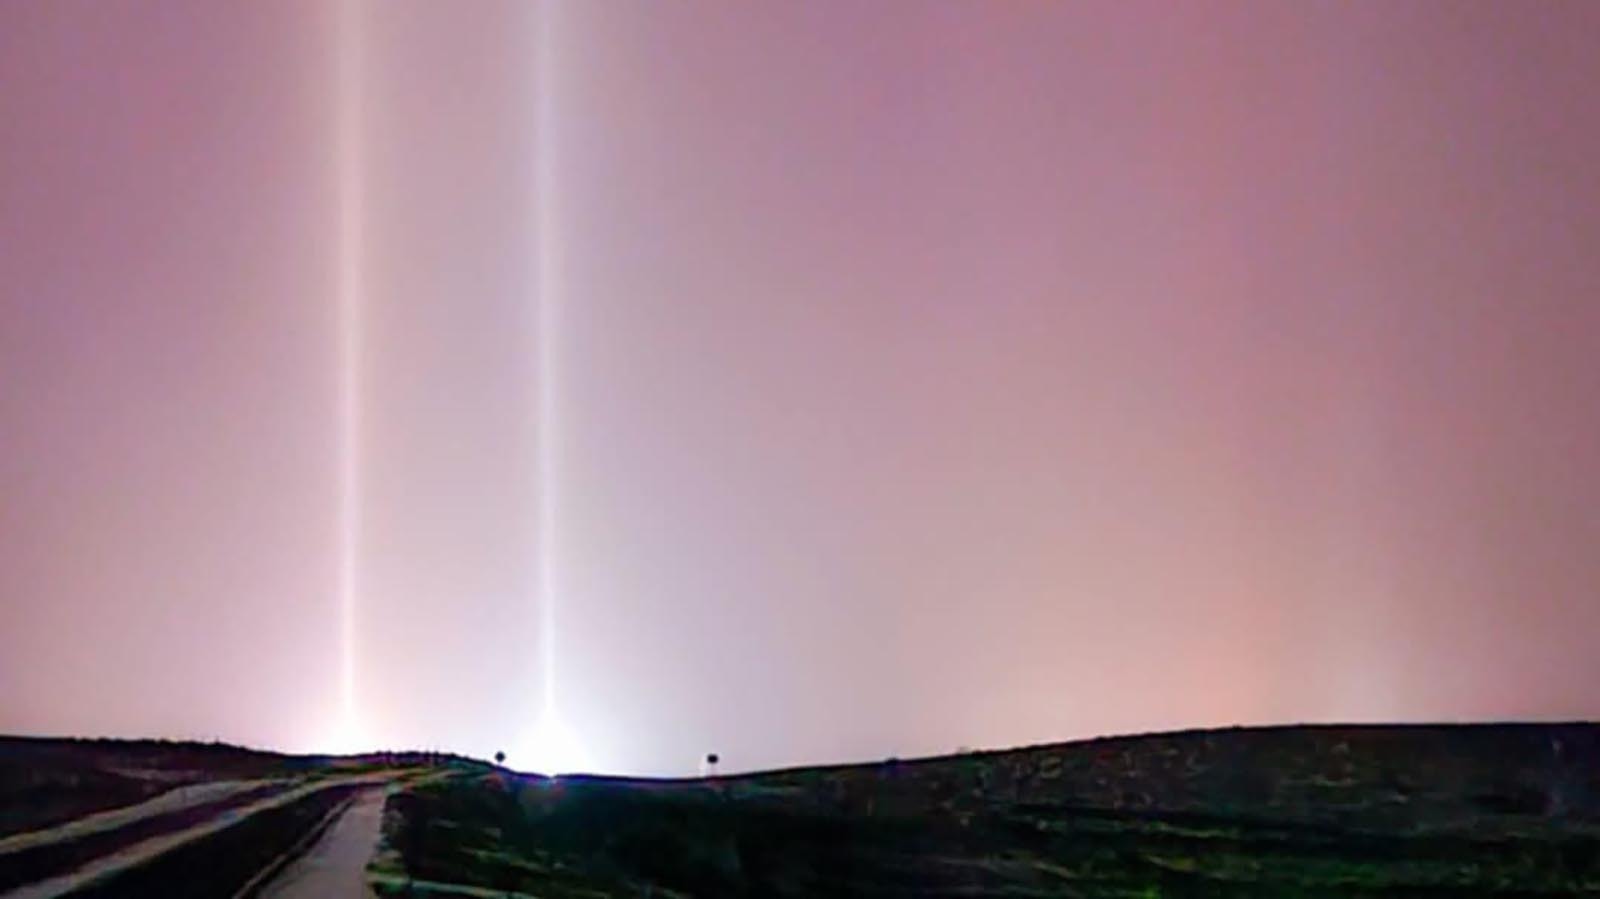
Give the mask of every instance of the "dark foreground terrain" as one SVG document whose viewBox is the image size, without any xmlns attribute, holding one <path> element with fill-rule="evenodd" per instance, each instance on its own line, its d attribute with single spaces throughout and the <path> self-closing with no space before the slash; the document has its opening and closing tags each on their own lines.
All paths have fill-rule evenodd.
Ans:
<svg viewBox="0 0 1600 899">
<path fill-rule="evenodd" d="M 0 897 L 26 899 L 53 897 L 227 897 L 252 894 L 314 843 L 316 836 L 361 795 L 428 776 L 464 776 L 489 767 L 462 759 L 411 753 L 354 757 L 285 756 L 224 745 L 154 741 L 68 740 L 0 738 Z"/>
<path fill-rule="evenodd" d="M 368 883 L 381 895 L 590 897 L 609 896 L 882 896 L 1135 897 L 1182 896 L 1430 897 L 1600 895 L 1600 726 L 1576 724 L 1242 729 L 1129 737 L 930 759 L 774 772 L 698 781 L 532 777 L 462 759 L 415 756 L 300 758 L 189 744 L 0 740 L 0 898 L 50 896 L 229 896 L 266 886 L 362 795 L 384 804 L 383 836 L 367 869 Z"/>
<path fill-rule="evenodd" d="M 493 773 L 442 780 L 392 798 L 387 822 L 389 890 L 403 895 L 405 877 L 552 897 L 612 895 L 699 896 L 1519 896 L 1600 894 L 1600 731 L 1591 725 L 1547 726 L 1289 728 L 1185 733 L 1113 739 L 917 761 L 768 773 L 704 783 L 572 778 L 556 781 Z"/>
</svg>

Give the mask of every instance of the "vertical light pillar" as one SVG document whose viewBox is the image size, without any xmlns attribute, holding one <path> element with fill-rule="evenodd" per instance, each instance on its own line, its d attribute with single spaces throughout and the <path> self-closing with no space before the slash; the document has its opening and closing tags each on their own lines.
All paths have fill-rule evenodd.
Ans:
<svg viewBox="0 0 1600 899">
<path fill-rule="evenodd" d="M 536 10 L 535 38 L 536 124 L 534 201 L 536 286 L 538 375 L 537 408 L 537 591 L 540 664 L 539 707 L 533 728 L 524 738 L 512 763 L 517 767 L 551 775 L 588 770 L 592 762 L 560 713 L 558 683 L 558 616 L 561 586 L 558 580 L 559 539 L 559 380 L 561 371 L 559 349 L 561 287 L 560 283 L 555 145 L 556 93 L 552 88 L 556 68 L 553 37 L 554 0 L 542 0 Z"/>
<path fill-rule="evenodd" d="M 553 260 L 552 93 L 549 89 L 552 67 L 550 38 L 551 0 L 543 0 L 536 10 L 536 176 L 535 180 L 537 293 L 538 411 L 538 501 L 539 583 L 542 713 L 553 714 L 556 706 L 556 586 L 554 566 L 556 444 L 554 433 L 557 365 L 555 356 L 556 312 L 556 281 Z"/>
<path fill-rule="evenodd" d="M 358 735 L 357 636 L 361 534 L 361 380 L 363 344 L 362 321 L 365 287 L 364 203 L 365 185 L 363 126 L 364 90 L 364 0 L 341 0 L 338 12 L 337 71 L 337 146 L 339 393 L 339 575 L 341 695 L 340 750 L 350 750 Z"/>
</svg>

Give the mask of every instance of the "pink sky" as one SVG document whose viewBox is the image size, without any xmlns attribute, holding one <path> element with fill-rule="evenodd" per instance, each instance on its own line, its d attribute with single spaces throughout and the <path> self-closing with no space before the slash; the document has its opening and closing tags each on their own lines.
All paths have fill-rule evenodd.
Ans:
<svg viewBox="0 0 1600 899">
<path fill-rule="evenodd" d="M 344 653 L 350 650 L 364 742 L 489 753 L 516 745 L 543 705 L 541 559 L 548 561 L 560 710 L 598 768 L 681 774 L 712 748 L 736 768 L 926 753 L 1150 729 L 1271 721 L 1595 718 L 1600 667 L 1600 253 L 1600 7 L 1551 3 L 436 3 L 390 0 L 361 7 L 358 57 L 332 3 L 19 1 L 0 5 L 0 731 L 215 737 L 292 749 L 325 746 L 338 725 Z M 342 631 L 341 267 L 361 263 L 354 640 Z M 360 246 L 339 228 L 351 170 L 339 135 L 358 135 Z"/>
</svg>

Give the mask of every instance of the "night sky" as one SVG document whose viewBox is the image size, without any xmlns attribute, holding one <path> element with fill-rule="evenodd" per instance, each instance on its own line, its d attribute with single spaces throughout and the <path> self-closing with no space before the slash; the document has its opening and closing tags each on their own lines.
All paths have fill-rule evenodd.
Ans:
<svg viewBox="0 0 1600 899">
<path fill-rule="evenodd" d="M 629 773 L 687 774 L 712 749 L 733 769 L 914 755 L 1127 732 L 1240 723 L 1600 718 L 1600 4 L 1540 2 L 567 2 L 15 0 L 0 3 L 0 732 L 216 738 L 279 749 L 439 748 L 552 765 L 551 731 L 567 734 L 560 764 Z"/>
</svg>

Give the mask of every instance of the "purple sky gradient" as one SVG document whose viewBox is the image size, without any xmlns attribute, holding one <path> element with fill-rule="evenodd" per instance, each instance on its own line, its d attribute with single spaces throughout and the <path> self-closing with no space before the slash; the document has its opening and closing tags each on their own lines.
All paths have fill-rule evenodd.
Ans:
<svg viewBox="0 0 1600 899">
<path fill-rule="evenodd" d="M 1550 3 L 441 3 L 401 0 L 361 8 L 362 341 L 356 689 L 366 744 L 512 749 L 541 711 L 541 558 L 550 564 L 561 713 L 601 769 L 683 774 L 710 748 L 734 768 L 903 755 L 1161 728 L 1289 721 L 1600 717 L 1600 351 L 1600 6 Z M 340 718 L 340 281 L 339 54 L 351 52 L 332 3 L 18 1 L 0 5 L 0 731 L 215 737 L 288 748 L 327 746 Z"/>
</svg>

